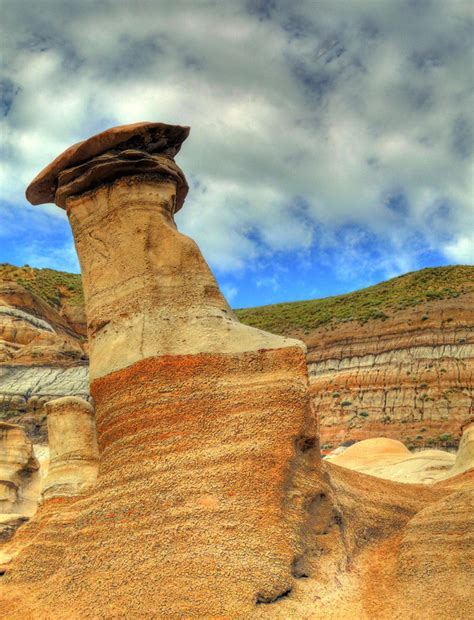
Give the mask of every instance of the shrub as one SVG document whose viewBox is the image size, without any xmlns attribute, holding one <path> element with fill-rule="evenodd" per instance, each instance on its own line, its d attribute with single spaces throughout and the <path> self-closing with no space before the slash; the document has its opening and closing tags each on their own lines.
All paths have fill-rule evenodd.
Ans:
<svg viewBox="0 0 474 620">
<path fill-rule="evenodd" d="M 445 442 L 450 441 L 452 437 L 451 436 L 450 434 L 443 434 L 439 436 L 439 440 Z"/>
<path fill-rule="evenodd" d="M 333 392 L 332 395 L 333 398 L 338 398 L 340 395 L 340 393 L 338 392 Z"/>
<path fill-rule="evenodd" d="M 424 314 L 423 316 L 422 314 L 421 321 L 425 321 L 428 320 L 429 316 L 426 314 Z"/>
<path fill-rule="evenodd" d="M 341 402 L 341 406 L 343 407 L 347 407 L 351 405 L 352 403 L 352 402 L 348 400 L 345 400 Z"/>
<path fill-rule="evenodd" d="M 357 415 L 367 418 L 369 415 L 370 414 L 366 411 L 362 411 Z"/>
</svg>

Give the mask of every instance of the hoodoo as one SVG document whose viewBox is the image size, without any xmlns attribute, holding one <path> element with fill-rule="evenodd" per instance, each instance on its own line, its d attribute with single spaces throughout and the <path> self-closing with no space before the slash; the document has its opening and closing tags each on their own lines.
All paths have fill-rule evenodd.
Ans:
<svg viewBox="0 0 474 620">
<path fill-rule="evenodd" d="M 80 495 L 93 485 L 97 477 L 99 459 L 93 406 L 83 399 L 78 397 L 63 397 L 46 403 L 49 446 L 50 451 L 48 473 L 42 489 L 42 495 L 45 500 L 55 497 L 64 497 Z"/>
<path fill-rule="evenodd" d="M 315 424 L 310 408 L 304 344 L 241 325 L 232 313 L 196 243 L 176 230 L 174 214 L 181 208 L 188 189 L 184 175 L 173 160 L 190 129 L 156 123 L 141 123 L 110 129 L 68 149 L 34 179 L 26 194 L 33 204 L 53 201 L 67 211 L 80 261 L 84 286 L 90 350 L 91 392 L 95 400 L 100 467 L 97 483 L 87 494 L 66 505 L 69 525 L 58 532 L 62 518 L 54 518 L 19 555 L 6 580 L 25 585 L 42 576 L 41 588 L 36 585 L 36 605 L 45 605 L 51 614 L 68 615 L 64 600 L 82 618 L 98 607 L 107 618 L 127 613 L 127 617 L 193 617 L 247 614 L 258 604 L 274 601 L 292 590 L 295 563 L 303 563 L 305 551 L 304 531 L 314 499 L 321 496 L 319 452 Z M 44 542 L 48 542 L 48 557 L 43 552 Z"/>
</svg>

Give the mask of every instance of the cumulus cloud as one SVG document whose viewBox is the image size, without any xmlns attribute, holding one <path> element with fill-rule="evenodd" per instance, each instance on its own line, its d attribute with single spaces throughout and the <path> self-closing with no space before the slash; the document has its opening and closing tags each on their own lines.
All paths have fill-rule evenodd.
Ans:
<svg viewBox="0 0 474 620">
<path fill-rule="evenodd" d="M 151 120 L 191 125 L 191 134 L 178 158 L 190 181 L 191 192 L 179 220 L 180 229 L 197 239 L 215 270 L 224 274 L 266 265 L 260 281 L 274 282 L 278 275 L 271 270 L 272 256 L 298 252 L 298 259 L 330 264 L 343 275 L 358 267 L 367 272 L 376 260 L 387 276 L 422 265 L 424 254 L 435 251 L 449 261 L 472 261 L 473 196 L 472 173 L 473 120 L 472 61 L 473 14 L 471 1 L 403 0 L 395 2 L 307 0 L 189 1 L 107 0 L 74 2 L 67 0 L 5 0 L 1 3 L 4 26 L 2 50 L 4 68 L 1 84 L 2 192 L 11 205 L 24 204 L 23 189 L 40 168 L 73 142 L 115 124 Z"/>
</svg>

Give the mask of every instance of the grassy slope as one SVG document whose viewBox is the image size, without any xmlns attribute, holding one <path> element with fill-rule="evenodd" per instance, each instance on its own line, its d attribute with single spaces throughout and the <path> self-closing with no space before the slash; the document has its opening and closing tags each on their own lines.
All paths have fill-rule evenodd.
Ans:
<svg viewBox="0 0 474 620">
<path fill-rule="evenodd" d="M 325 325 L 336 325 L 341 322 L 354 320 L 363 323 L 372 319 L 384 319 L 400 310 L 434 300 L 455 297 L 474 290 L 474 266 L 449 266 L 447 267 L 429 268 L 403 275 L 370 287 L 346 294 L 327 298 L 279 304 L 236 310 L 237 317 L 244 323 L 275 333 L 290 333 L 295 330 L 308 330 Z M 67 297 L 70 304 L 83 305 L 83 295 L 80 275 L 46 269 L 37 269 L 26 266 L 21 268 L 6 264 L 0 264 L 0 280 L 15 280 L 47 301 L 57 309 L 60 305 L 62 297 Z"/>
<path fill-rule="evenodd" d="M 449 266 L 447 267 L 428 268 L 415 272 L 411 272 L 376 285 L 347 294 L 320 299 L 279 304 L 235 310 L 239 320 L 249 325 L 268 331 L 281 334 L 301 329 L 305 331 L 325 325 L 334 325 L 346 321 L 356 321 L 363 323 L 372 319 L 385 319 L 400 310 L 434 300 L 456 297 L 470 291 L 474 291 L 474 266 Z"/>
<path fill-rule="evenodd" d="M 45 268 L 42 269 L 32 268 L 28 266 L 18 267 L 5 263 L 0 263 L 0 281 L 15 281 L 45 300 L 56 309 L 60 307 L 62 299 L 66 297 L 71 305 L 83 305 L 84 301 L 81 279 L 81 275 L 63 272 Z"/>
</svg>

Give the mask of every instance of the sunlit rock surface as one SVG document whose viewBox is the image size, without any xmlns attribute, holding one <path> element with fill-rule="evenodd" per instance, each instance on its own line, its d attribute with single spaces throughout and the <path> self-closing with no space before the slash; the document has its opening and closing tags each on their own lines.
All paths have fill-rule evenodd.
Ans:
<svg viewBox="0 0 474 620">
<path fill-rule="evenodd" d="M 26 435 L 24 430 L 21 426 L 0 422 L 0 514 L 14 514 L 28 517 L 35 513 L 38 500 L 40 480 L 38 471 L 40 467 L 39 463 L 35 456 L 32 444 Z"/>
<path fill-rule="evenodd" d="M 271 335 L 237 323 L 196 245 L 176 230 L 173 214 L 181 206 L 188 186 L 173 160 L 188 129 L 157 124 L 140 124 L 111 130 L 71 148 L 40 173 L 27 192 L 32 203 L 53 199 L 68 212 L 83 271 L 91 361 L 91 392 L 96 403 L 100 467 L 97 483 L 81 497 L 61 496 L 46 500 L 35 516 L 0 551 L 0 613 L 12 618 L 168 618 L 201 617 L 368 619 L 468 617 L 471 610 L 469 575 L 473 534 L 469 500 L 474 483 L 471 469 L 433 485 L 401 484 L 320 461 L 315 410 L 310 401 L 304 345 L 297 341 Z"/>
<path fill-rule="evenodd" d="M 0 418 L 13 423 L 20 423 L 34 441 L 45 441 L 47 436 L 44 406 L 49 400 L 66 395 L 89 396 L 87 358 L 79 334 L 72 329 L 65 318 L 43 300 L 15 282 L 0 282 Z"/>
<path fill-rule="evenodd" d="M 49 449 L 49 462 L 47 475 L 42 487 L 42 496 L 45 501 L 56 497 L 68 497 L 84 494 L 95 482 L 97 478 L 99 459 L 96 432 L 94 410 L 88 402 L 78 397 L 64 397 L 48 402 L 45 407 L 47 414 Z"/>
</svg>

